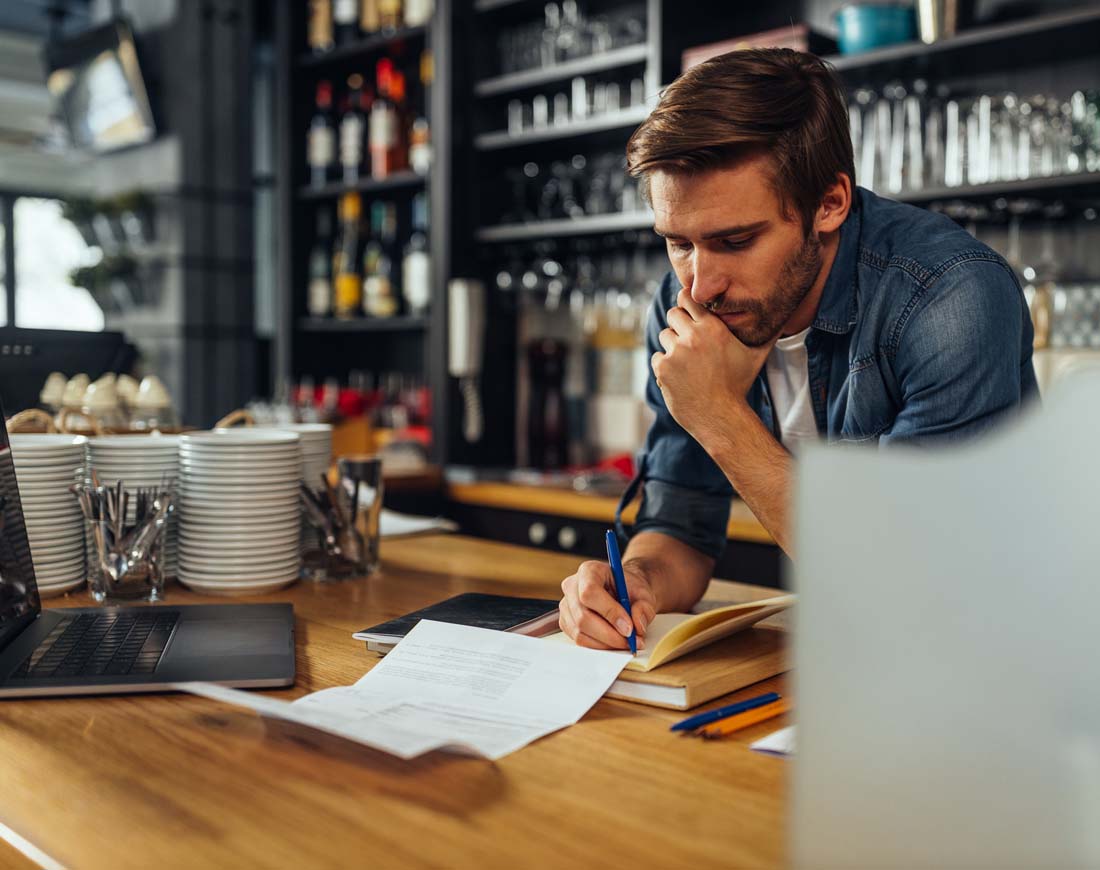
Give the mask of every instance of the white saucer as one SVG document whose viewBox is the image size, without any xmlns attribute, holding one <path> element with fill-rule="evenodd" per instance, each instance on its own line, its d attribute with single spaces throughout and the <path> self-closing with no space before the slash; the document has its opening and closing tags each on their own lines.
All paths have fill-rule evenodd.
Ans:
<svg viewBox="0 0 1100 870">
<path fill-rule="evenodd" d="M 59 596 L 73 590 L 82 585 L 85 581 L 85 577 L 79 577 L 81 578 L 56 584 L 37 584 L 40 598 L 50 598 Z"/>
<path fill-rule="evenodd" d="M 179 577 L 184 578 L 193 578 L 199 581 L 244 584 L 281 580 L 298 576 L 300 564 L 296 561 L 287 563 L 280 568 L 256 570 L 245 567 L 226 572 L 218 572 L 197 568 L 190 568 L 181 562 L 179 569 Z"/>
<path fill-rule="evenodd" d="M 291 578 L 279 580 L 261 582 L 247 586 L 227 586 L 216 581 L 206 581 L 193 577 L 188 578 L 180 575 L 177 579 L 192 590 L 206 594 L 230 597 L 240 597 L 276 591 L 291 585 L 298 580 L 297 574 Z"/>
</svg>

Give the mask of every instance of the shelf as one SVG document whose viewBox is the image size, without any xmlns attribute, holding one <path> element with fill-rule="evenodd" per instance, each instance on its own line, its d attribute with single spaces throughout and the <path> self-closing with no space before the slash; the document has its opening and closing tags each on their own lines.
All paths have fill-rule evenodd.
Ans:
<svg viewBox="0 0 1100 870">
<path fill-rule="evenodd" d="M 365 317 L 349 320 L 305 317 L 298 320 L 298 327 L 302 332 L 323 333 L 401 332 L 423 331 L 427 329 L 429 320 L 427 316 L 403 316 L 391 318 L 369 318 Z"/>
<path fill-rule="evenodd" d="M 477 240 L 484 242 L 502 242 L 585 235 L 597 235 L 637 229 L 649 229 L 653 224 L 653 214 L 648 211 L 607 215 L 597 215 L 580 218 L 505 225 L 481 228 L 476 233 Z"/>
<path fill-rule="evenodd" d="M 504 94 L 574 77 L 606 71 L 647 61 L 649 49 L 645 43 L 616 49 L 596 55 L 558 64 L 544 68 L 485 79 L 475 84 L 474 89 L 475 95 L 483 97 Z"/>
<path fill-rule="evenodd" d="M 1100 38 L 1100 9 L 1092 8 L 1039 16 L 1015 22 L 978 27 L 929 45 L 919 42 L 910 42 L 852 55 L 834 55 L 824 58 L 853 85 L 855 76 L 862 75 L 876 79 L 897 75 L 909 76 L 930 70 L 953 76 L 1007 69 L 1016 69 L 1025 65 L 1091 56 Z"/>
<path fill-rule="evenodd" d="M 506 7 L 517 6 L 521 4 L 530 2 L 530 0 L 474 0 L 474 12 L 487 12 Z"/>
<path fill-rule="evenodd" d="M 348 44 L 336 47 L 332 50 L 323 54 L 306 53 L 298 56 L 298 65 L 302 67 L 317 67 L 358 58 L 367 54 L 383 52 L 395 43 L 421 37 L 426 34 L 426 27 L 419 26 L 410 28 L 402 28 L 389 35 L 377 35 L 364 38 Z"/>
<path fill-rule="evenodd" d="M 566 124 L 531 130 L 518 134 L 502 131 L 480 134 L 475 139 L 475 147 L 481 151 L 489 151 L 524 145 L 553 141 L 624 128 L 633 127 L 643 122 L 648 116 L 650 111 L 648 107 L 641 106 L 622 110 Z"/>
<path fill-rule="evenodd" d="M 336 198 L 350 192 L 369 194 L 405 188 L 418 188 L 426 185 L 426 177 L 412 171 L 398 173 L 381 180 L 368 178 L 354 184 L 331 183 L 321 187 L 303 186 L 298 189 L 298 198 L 306 200 Z"/>
<path fill-rule="evenodd" d="M 1065 196 L 1094 187 L 1096 195 L 1100 198 L 1100 172 L 1037 178 L 977 185 L 937 188 L 894 194 L 885 193 L 881 195 L 901 201 L 916 204 L 953 200 L 983 200 L 1001 197 L 1047 194 L 1053 196 Z"/>
</svg>

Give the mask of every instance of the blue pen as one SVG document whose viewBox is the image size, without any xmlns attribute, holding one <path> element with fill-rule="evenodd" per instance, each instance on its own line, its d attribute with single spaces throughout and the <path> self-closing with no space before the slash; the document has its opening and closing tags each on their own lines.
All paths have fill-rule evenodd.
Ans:
<svg viewBox="0 0 1100 870">
<path fill-rule="evenodd" d="M 615 581 L 617 597 L 620 603 L 626 611 L 628 617 L 632 617 L 632 610 L 615 533 L 609 529 L 606 533 L 606 544 L 608 559 Z M 633 627 L 627 641 L 633 656 L 637 653 L 636 631 Z"/>
<path fill-rule="evenodd" d="M 769 704 L 780 699 L 780 695 L 774 692 L 765 694 L 687 718 L 670 726 L 671 731 L 689 731 L 742 712 Z"/>
</svg>

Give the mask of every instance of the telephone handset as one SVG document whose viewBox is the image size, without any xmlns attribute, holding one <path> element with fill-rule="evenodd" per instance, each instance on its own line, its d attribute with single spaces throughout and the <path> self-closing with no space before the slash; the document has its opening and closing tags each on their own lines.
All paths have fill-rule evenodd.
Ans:
<svg viewBox="0 0 1100 870">
<path fill-rule="evenodd" d="M 476 280 L 457 278 L 449 282 L 448 332 L 449 340 L 448 372 L 458 379 L 464 402 L 464 436 L 467 442 L 472 443 L 479 441 L 483 431 L 483 414 L 479 392 L 479 378 L 482 368 L 486 312 L 486 292 L 484 284 Z"/>
</svg>

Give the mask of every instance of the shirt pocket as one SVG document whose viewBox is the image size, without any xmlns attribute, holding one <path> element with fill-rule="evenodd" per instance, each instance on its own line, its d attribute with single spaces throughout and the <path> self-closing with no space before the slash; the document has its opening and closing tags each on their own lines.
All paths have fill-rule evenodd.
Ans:
<svg viewBox="0 0 1100 870">
<path fill-rule="evenodd" d="M 848 375 L 845 411 L 839 440 L 849 442 L 863 442 L 875 440 L 892 426 L 897 410 L 887 389 L 877 359 L 869 357 L 851 362 Z"/>
</svg>

